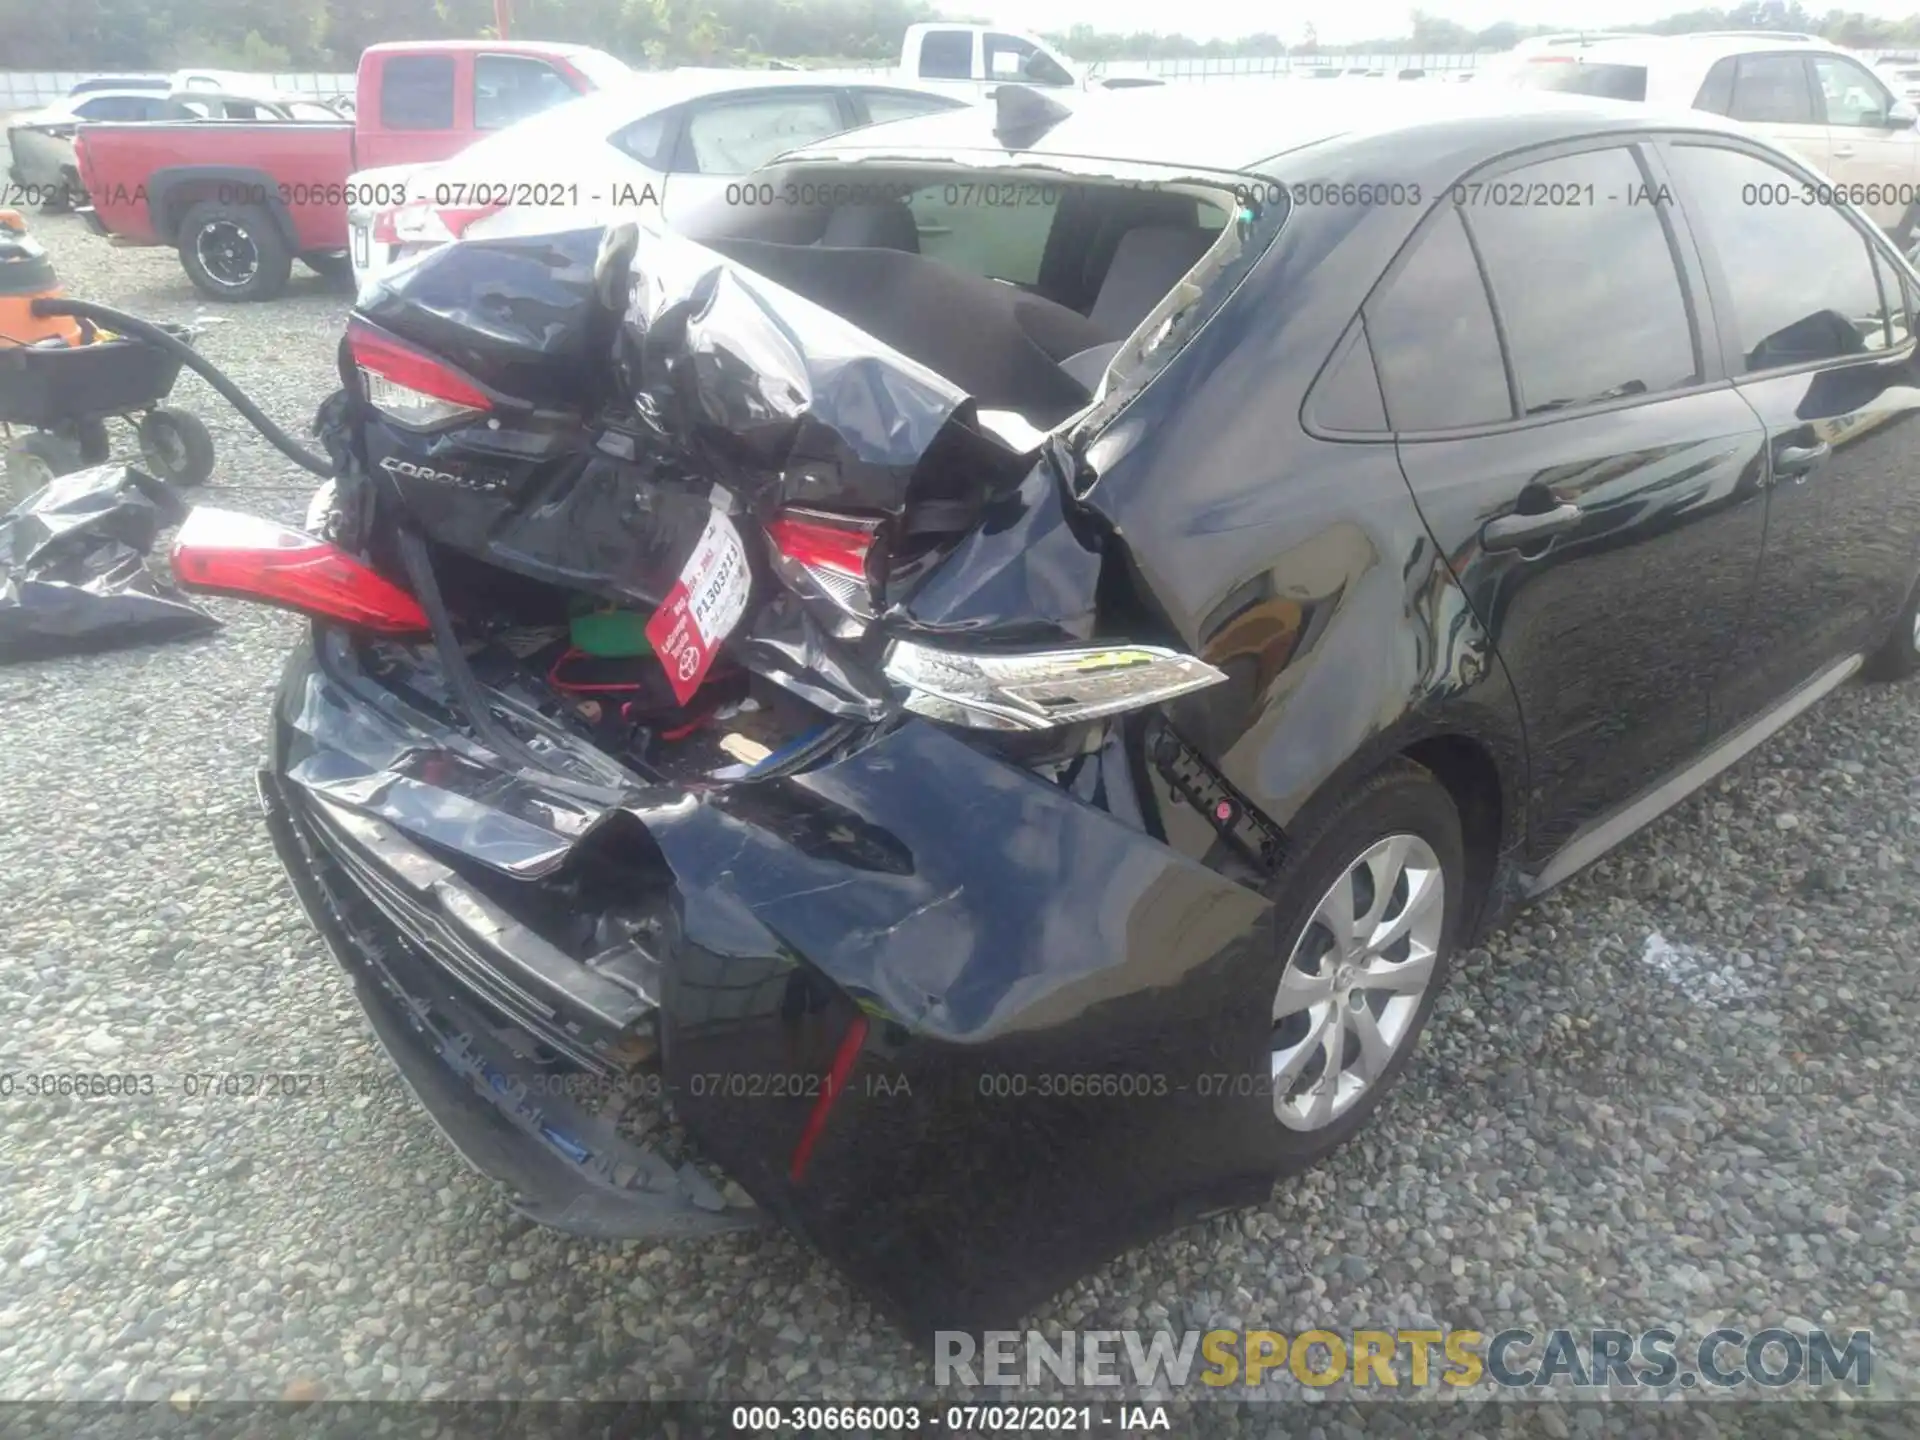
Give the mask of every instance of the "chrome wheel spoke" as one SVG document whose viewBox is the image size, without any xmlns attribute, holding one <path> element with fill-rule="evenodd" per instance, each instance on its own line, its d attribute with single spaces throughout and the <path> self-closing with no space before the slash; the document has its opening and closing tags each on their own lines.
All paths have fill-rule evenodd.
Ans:
<svg viewBox="0 0 1920 1440">
<path fill-rule="evenodd" d="M 1412 1034 L 1421 999 L 1433 981 L 1446 917 L 1446 877 L 1431 846 L 1415 834 L 1387 835 L 1352 859 L 1324 893 L 1295 943 L 1272 1000 L 1273 1036 L 1271 1063 L 1276 1117 L 1290 1130 L 1313 1131 L 1335 1122 L 1385 1076 Z"/>
<path fill-rule="evenodd" d="M 1420 995 L 1431 980 L 1436 954 L 1431 950 L 1417 945 L 1405 961 L 1374 960 L 1360 972 L 1355 988 L 1366 990 L 1383 990 L 1406 995 Z"/>
<path fill-rule="evenodd" d="M 1388 950 L 1405 938 L 1427 917 L 1430 910 L 1444 901 L 1444 886 L 1439 869 L 1408 867 L 1402 871 L 1407 882 L 1407 895 L 1404 903 L 1390 921 L 1376 926 L 1368 935 L 1367 949 L 1375 954 Z"/>
<path fill-rule="evenodd" d="M 1272 1018 L 1275 1022 L 1332 998 L 1332 976 L 1325 970 L 1323 961 L 1323 971 L 1319 974 L 1306 974 L 1291 964 L 1283 975 L 1275 997 Z"/>
<path fill-rule="evenodd" d="M 1346 956 L 1354 952 L 1359 942 L 1360 931 L 1354 905 L 1353 876 L 1349 873 L 1336 882 L 1317 907 L 1314 918 L 1324 926 L 1334 941 L 1333 953 L 1338 956 Z"/>
<path fill-rule="evenodd" d="M 1283 1047 L 1276 1046 L 1272 1054 L 1272 1075 L 1277 1101 L 1298 1077 L 1316 1052 L 1324 1046 L 1326 1032 L 1334 1026 L 1336 1006 L 1329 1002 L 1310 1014 L 1310 1028 L 1305 1038 Z"/>
<path fill-rule="evenodd" d="M 1365 914 L 1360 917 L 1355 933 L 1358 939 L 1369 948 L 1378 948 L 1381 942 L 1375 938 L 1393 898 L 1400 878 L 1405 869 L 1409 850 L 1415 837 L 1402 835 L 1392 837 L 1375 847 L 1361 861 L 1371 880 L 1372 898 Z"/>
<path fill-rule="evenodd" d="M 1360 1053 L 1355 1068 L 1360 1079 L 1369 1083 L 1383 1074 L 1393 1058 L 1395 1046 L 1384 1035 L 1374 1014 L 1364 1003 L 1357 1003 L 1347 1010 L 1348 1023 L 1359 1042 Z"/>
</svg>

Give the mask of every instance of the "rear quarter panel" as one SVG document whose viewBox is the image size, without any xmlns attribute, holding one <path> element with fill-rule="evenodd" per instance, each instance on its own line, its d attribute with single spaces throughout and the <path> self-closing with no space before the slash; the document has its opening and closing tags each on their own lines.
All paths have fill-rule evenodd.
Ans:
<svg viewBox="0 0 1920 1440">
<path fill-rule="evenodd" d="M 1527 751 L 1512 688 L 1401 476 L 1391 444 L 1320 440 L 1301 424 L 1302 403 L 1370 287 L 1418 221 L 1457 175 L 1489 154 L 1484 139 L 1451 158 L 1443 131 L 1437 157 L 1363 143 L 1270 166 L 1292 188 L 1293 208 L 1280 235 L 1221 312 L 1086 451 L 1094 479 L 1085 495 L 1123 540 L 1137 590 L 1183 645 L 1229 674 L 1230 681 L 1168 707 L 1175 728 L 1284 831 L 1304 825 L 1348 785 L 1419 741 L 1454 736 L 1471 742 L 1499 775 L 1499 852 L 1513 848 L 1524 794 Z M 1219 842 L 1212 826 L 1162 791 L 1168 838 L 1191 854 L 1206 854 Z M 1359 207 L 1318 201 L 1321 183 L 1401 186 L 1404 202 Z"/>
</svg>

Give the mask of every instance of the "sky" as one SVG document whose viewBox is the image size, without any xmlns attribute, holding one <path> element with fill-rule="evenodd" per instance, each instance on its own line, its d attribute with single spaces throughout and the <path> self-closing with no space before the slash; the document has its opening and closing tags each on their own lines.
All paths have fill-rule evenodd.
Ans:
<svg viewBox="0 0 1920 1440">
<path fill-rule="evenodd" d="M 1290 44 L 1300 41 L 1306 23 L 1313 22 L 1321 43 L 1337 44 L 1408 32 L 1413 7 L 1393 0 L 1343 0 L 1322 6 L 1275 5 L 1269 0 L 1181 0 L 1172 7 L 1164 0 L 989 0 L 973 4 L 951 2 L 941 7 L 952 12 L 985 15 L 994 22 L 1032 31 L 1063 31 L 1076 23 L 1088 23 L 1103 31 L 1182 33 L 1199 40 L 1231 37 L 1269 30 Z M 1476 30 L 1503 20 L 1542 25 L 1591 28 L 1648 22 L 1699 5 L 1645 0 L 1438 0 L 1417 8 Z M 1832 0 L 1840 9 L 1899 19 L 1920 10 L 1920 0 Z M 1808 3 L 1807 9 L 1823 12 L 1828 6 Z"/>
</svg>

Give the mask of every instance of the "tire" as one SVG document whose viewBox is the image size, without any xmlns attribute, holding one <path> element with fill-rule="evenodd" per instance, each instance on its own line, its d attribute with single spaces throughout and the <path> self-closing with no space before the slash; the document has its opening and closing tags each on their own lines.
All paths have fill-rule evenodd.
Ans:
<svg viewBox="0 0 1920 1440">
<path fill-rule="evenodd" d="M 1905 680 L 1920 672 L 1920 582 L 1909 595 L 1898 620 L 1879 648 L 1868 657 L 1861 671 L 1863 677 L 1872 681 L 1891 682 Z"/>
<path fill-rule="evenodd" d="M 142 455 L 150 471 L 159 478 L 184 487 L 196 486 L 208 479 L 214 469 L 215 453 L 212 438 L 205 426 L 192 413 L 161 406 L 149 412 L 141 420 L 138 433 Z"/>
<path fill-rule="evenodd" d="M 210 299 L 223 302 L 272 300 L 284 292 L 290 277 L 293 256 L 270 213 L 261 206 L 202 202 L 193 206 L 182 219 L 177 238 L 180 261 L 193 285 Z"/>
<path fill-rule="evenodd" d="M 43 431 L 28 434 L 13 441 L 5 455 L 5 487 L 4 508 L 9 509 L 25 500 L 57 477 L 83 468 L 85 463 L 78 445 L 55 434 Z"/>
<path fill-rule="evenodd" d="M 323 279 L 336 283 L 351 280 L 353 273 L 350 255 L 344 252 L 330 252 L 310 251 L 301 253 L 299 258 L 304 266 Z"/>
<path fill-rule="evenodd" d="M 1269 984 L 1251 1002 L 1272 1007 L 1277 1017 L 1268 1053 L 1254 1059 L 1277 1075 L 1271 1122 L 1280 1173 L 1291 1173 L 1317 1162 L 1360 1130 L 1401 1077 L 1442 988 L 1470 903 L 1465 891 L 1467 868 L 1459 816 L 1447 792 L 1428 770 L 1398 759 L 1342 795 L 1306 827 L 1271 889 L 1279 941 Z M 1412 914 L 1410 934 L 1370 959 L 1353 951 L 1345 961 L 1328 951 L 1332 937 L 1323 909 L 1342 885 L 1363 922 L 1375 877 L 1385 874 L 1392 886 L 1374 933 Z M 1357 1027 L 1364 1009 L 1376 1035 L 1389 1042 L 1376 1061 L 1365 1067 Z M 1341 1072 L 1333 1087 L 1324 1086 L 1331 1047 L 1324 1040 L 1329 1022 L 1339 1024 Z M 1370 971 L 1396 977 L 1388 986 L 1341 985 Z M 1420 977 L 1423 952 L 1430 952 L 1423 987 L 1410 994 L 1405 988 Z M 1387 868 L 1396 852 L 1403 857 L 1397 873 Z"/>
</svg>

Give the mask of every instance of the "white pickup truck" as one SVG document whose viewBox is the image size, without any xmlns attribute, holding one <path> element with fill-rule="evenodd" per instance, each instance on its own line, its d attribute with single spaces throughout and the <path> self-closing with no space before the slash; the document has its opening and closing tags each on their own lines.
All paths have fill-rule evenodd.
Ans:
<svg viewBox="0 0 1920 1440">
<path fill-rule="evenodd" d="M 1071 60 L 1035 36 L 1020 31 L 975 24 L 951 23 L 920 23 L 907 27 L 897 74 L 921 83 L 986 95 L 1001 83 L 1011 82 L 1041 88 L 1118 88 L 1160 84 L 1160 80 L 1138 75 L 1102 78 L 1089 68 Z"/>
</svg>

